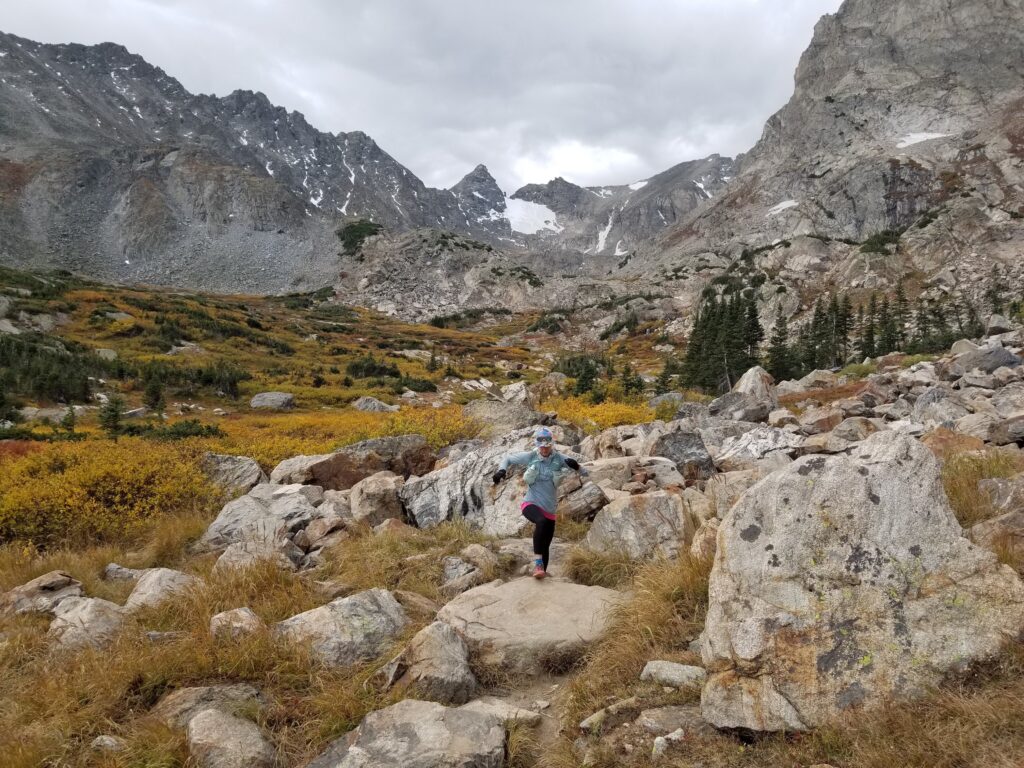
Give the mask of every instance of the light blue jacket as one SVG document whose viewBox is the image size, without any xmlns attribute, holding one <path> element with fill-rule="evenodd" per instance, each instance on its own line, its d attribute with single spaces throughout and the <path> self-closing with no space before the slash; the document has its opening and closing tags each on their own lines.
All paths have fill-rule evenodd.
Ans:
<svg viewBox="0 0 1024 768">
<path fill-rule="evenodd" d="M 528 490 L 524 498 L 524 503 L 533 503 L 549 514 L 554 515 L 557 507 L 557 487 L 566 474 L 571 471 L 565 462 L 565 457 L 553 450 L 550 456 L 542 458 L 537 450 L 506 454 L 500 465 L 500 470 L 507 470 L 512 464 L 527 467 L 524 477 L 528 485 Z M 581 466 L 581 475 L 585 473 Z"/>
</svg>

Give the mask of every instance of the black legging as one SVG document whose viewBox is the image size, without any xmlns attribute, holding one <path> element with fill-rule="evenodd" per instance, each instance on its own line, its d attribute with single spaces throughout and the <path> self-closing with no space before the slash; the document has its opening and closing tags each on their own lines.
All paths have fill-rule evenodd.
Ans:
<svg viewBox="0 0 1024 768">
<path fill-rule="evenodd" d="M 554 536 L 555 528 L 555 520 L 547 518 L 539 507 L 533 504 L 529 504 L 522 510 L 522 514 L 529 520 L 535 524 L 535 528 L 533 537 L 534 553 L 542 557 L 545 571 L 547 570 L 549 561 L 549 551 L 551 542 Z"/>
</svg>

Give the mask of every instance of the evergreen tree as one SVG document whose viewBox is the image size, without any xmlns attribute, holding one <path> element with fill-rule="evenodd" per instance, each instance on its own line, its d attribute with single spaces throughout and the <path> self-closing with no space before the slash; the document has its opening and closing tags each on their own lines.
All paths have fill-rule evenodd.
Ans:
<svg viewBox="0 0 1024 768">
<path fill-rule="evenodd" d="M 888 297 L 885 297 L 882 302 L 879 314 L 879 330 L 880 336 L 877 350 L 877 354 L 882 355 L 888 354 L 896 350 L 899 345 L 899 335 L 896 320 L 891 311 L 890 303 Z"/>
<path fill-rule="evenodd" d="M 112 395 L 100 408 L 98 414 L 100 426 L 110 437 L 115 437 L 121 432 L 125 404 L 124 399 L 119 395 Z"/>
<path fill-rule="evenodd" d="M 836 333 L 838 357 L 837 364 L 844 365 L 849 357 L 850 347 L 850 339 L 853 332 L 853 325 L 854 321 L 852 305 L 849 296 L 844 294 L 840 302 L 837 320 L 837 328 Z"/>
<path fill-rule="evenodd" d="M 744 327 L 744 340 L 748 359 L 753 365 L 758 358 L 758 348 L 766 336 L 760 322 L 757 310 L 756 298 L 752 296 L 746 300 L 746 307 Z"/>
<path fill-rule="evenodd" d="M 69 405 L 65 413 L 60 422 L 60 427 L 69 434 L 73 434 L 75 432 L 76 422 L 76 415 L 73 406 Z"/>
<path fill-rule="evenodd" d="M 165 408 L 163 386 L 159 379 L 152 377 L 145 385 L 143 396 L 143 403 L 154 412 L 160 412 Z"/>
<path fill-rule="evenodd" d="M 897 341 L 898 347 L 901 351 L 906 348 L 908 340 L 907 327 L 910 320 L 910 312 L 909 303 L 901 280 L 897 285 L 894 310 L 894 319 L 897 330 Z"/>
<path fill-rule="evenodd" d="M 672 387 L 672 379 L 673 367 L 670 359 L 666 359 L 662 369 L 655 383 L 654 388 L 655 394 L 660 395 L 671 391 Z"/>
<path fill-rule="evenodd" d="M 788 342 L 788 326 L 786 318 L 780 310 L 772 328 L 767 357 L 767 369 L 777 383 L 794 377 L 792 354 Z"/>
<path fill-rule="evenodd" d="M 858 352 L 862 358 L 870 358 L 876 356 L 876 333 L 877 311 L 877 298 L 876 294 L 872 293 L 864 319 Z"/>
<path fill-rule="evenodd" d="M 438 371 L 439 365 L 436 353 L 436 347 L 431 347 L 431 351 L 429 359 L 426 365 L 426 370 L 429 372 L 433 372 Z"/>
</svg>

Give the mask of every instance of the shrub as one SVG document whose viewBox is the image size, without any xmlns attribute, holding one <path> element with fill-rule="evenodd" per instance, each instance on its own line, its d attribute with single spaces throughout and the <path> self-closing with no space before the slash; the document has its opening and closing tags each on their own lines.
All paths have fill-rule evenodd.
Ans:
<svg viewBox="0 0 1024 768">
<path fill-rule="evenodd" d="M 654 421 L 655 413 L 647 404 L 633 404 L 617 402 L 609 400 L 598 404 L 589 403 L 577 397 L 567 397 L 547 404 L 548 409 L 557 411 L 560 417 L 573 423 L 590 434 L 610 427 Z"/>
<path fill-rule="evenodd" d="M 860 247 L 860 252 L 865 253 L 876 253 L 885 255 L 889 254 L 888 245 L 897 245 L 902 234 L 902 232 L 895 230 L 885 230 L 869 237 Z"/>
<path fill-rule="evenodd" d="M 951 456 L 945 462 L 942 469 L 943 484 L 953 510 L 962 526 L 966 528 L 993 516 L 994 512 L 990 498 L 979 490 L 978 483 L 983 479 L 1008 478 L 1024 470 L 1024 458 L 999 450 L 967 452 Z"/>
<path fill-rule="evenodd" d="M 346 372 L 350 375 L 356 378 L 385 377 L 401 378 L 401 372 L 397 365 L 379 361 L 371 355 L 367 355 L 350 362 L 346 367 Z"/>
<path fill-rule="evenodd" d="M 345 225 L 336 232 L 343 245 L 343 251 L 345 255 L 355 255 L 360 249 L 367 238 L 379 234 L 383 229 L 382 225 L 363 219 Z"/>
<path fill-rule="evenodd" d="M 219 493 L 205 478 L 193 450 L 127 437 L 117 443 L 101 441 L 53 444 L 43 451 L 31 453 L 6 462 L 0 481 L 0 541 L 25 540 L 44 547 L 85 540 L 99 542 L 131 539 L 144 529 L 146 523 L 154 518 L 210 510 Z"/>
</svg>

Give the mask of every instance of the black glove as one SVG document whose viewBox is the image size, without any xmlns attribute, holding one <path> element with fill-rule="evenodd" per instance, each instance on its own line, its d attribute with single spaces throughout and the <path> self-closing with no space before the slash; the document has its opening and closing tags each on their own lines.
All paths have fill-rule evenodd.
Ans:
<svg viewBox="0 0 1024 768">
<path fill-rule="evenodd" d="M 503 480 L 504 480 L 507 474 L 505 469 L 500 469 L 492 475 L 492 480 L 495 485 L 499 484 Z"/>
<path fill-rule="evenodd" d="M 578 472 L 580 469 L 580 465 L 575 459 L 571 458 L 565 458 L 565 464 L 571 469 Z"/>
</svg>

